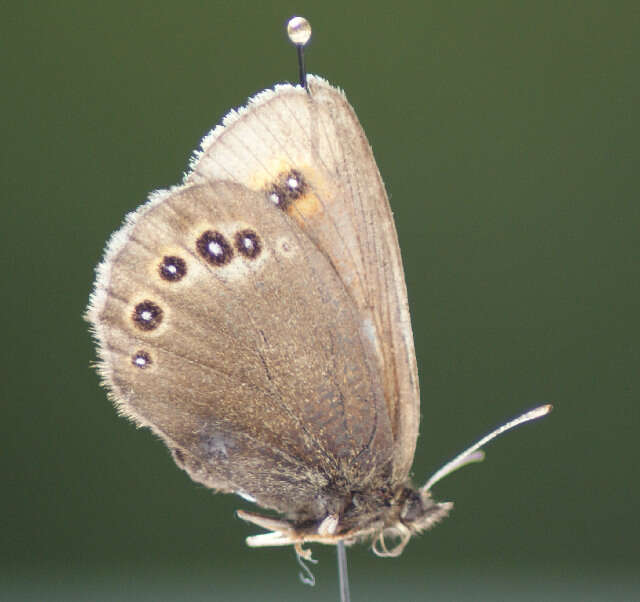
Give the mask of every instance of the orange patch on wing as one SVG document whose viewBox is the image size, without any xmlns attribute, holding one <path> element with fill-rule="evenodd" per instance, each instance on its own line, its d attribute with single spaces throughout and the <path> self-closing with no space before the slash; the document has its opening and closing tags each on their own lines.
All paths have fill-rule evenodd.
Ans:
<svg viewBox="0 0 640 602">
<path fill-rule="evenodd" d="M 321 172 L 316 168 L 308 164 L 293 164 L 289 161 L 280 157 L 273 157 L 265 165 L 266 169 L 252 175 L 247 183 L 249 187 L 255 190 L 273 191 L 282 196 L 282 209 L 292 218 L 302 226 L 312 218 L 318 218 L 323 212 L 325 203 L 332 203 L 331 188 L 327 184 Z M 295 188 L 287 190 L 287 181 L 289 176 L 300 179 L 298 193 Z"/>
<path fill-rule="evenodd" d="M 313 192 L 309 192 L 292 202 L 286 211 L 288 215 L 297 220 L 303 222 L 307 219 L 322 211 L 322 206 L 317 196 Z"/>
</svg>

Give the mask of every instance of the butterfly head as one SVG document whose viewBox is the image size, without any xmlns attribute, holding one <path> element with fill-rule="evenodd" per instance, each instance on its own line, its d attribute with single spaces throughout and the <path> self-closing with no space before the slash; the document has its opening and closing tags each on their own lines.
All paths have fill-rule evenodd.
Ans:
<svg viewBox="0 0 640 602">
<path fill-rule="evenodd" d="M 384 557 L 395 557 L 401 554 L 411 537 L 429 529 L 435 525 L 448 515 L 453 506 L 453 502 L 436 502 L 432 499 L 429 491 L 423 489 L 417 490 L 408 487 L 401 490 L 395 508 L 391 507 L 385 526 L 374 534 L 372 548 L 376 555 Z"/>
</svg>

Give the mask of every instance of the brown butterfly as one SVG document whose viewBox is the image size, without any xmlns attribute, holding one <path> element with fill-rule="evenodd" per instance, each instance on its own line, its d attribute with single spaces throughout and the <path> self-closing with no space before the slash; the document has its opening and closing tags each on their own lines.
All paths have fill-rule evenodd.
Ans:
<svg viewBox="0 0 640 602">
<path fill-rule="evenodd" d="M 371 149 L 355 113 L 342 92 L 319 77 L 309 76 L 303 86 L 279 85 L 252 98 L 245 107 L 231 113 L 204 140 L 182 185 L 152 194 L 148 202 L 127 217 L 124 226 L 112 236 L 100 267 L 87 315 L 98 345 L 100 375 L 120 413 L 157 434 L 168 446 L 176 463 L 198 482 L 216 491 L 233 492 L 283 516 L 279 518 L 239 511 L 241 517 L 271 531 L 247 539 L 249 546 L 295 545 L 300 556 L 303 542 L 334 544 L 370 538 L 378 555 L 399 555 L 411 536 L 432 526 L 448 514 L 453 504 L 433 501 L 429 490 L 435 481 L 465 463 L 481 459 L 480 446 L 503 430 L 545 414 L 551 406 L 542 406 L 505 425 L 449 463 L 421 488 L 415 488 L 408 479 L 418 436 L 420 407 L 417 368 L 400 251 L 388 199 Z"/>
</svg>

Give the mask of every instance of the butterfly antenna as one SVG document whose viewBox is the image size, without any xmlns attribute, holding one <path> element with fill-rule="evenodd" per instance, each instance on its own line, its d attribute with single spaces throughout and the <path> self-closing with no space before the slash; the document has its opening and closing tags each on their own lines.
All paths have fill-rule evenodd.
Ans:
<svg viewBox="0 0 640 602">
<path fill-rule="evenodd" d="M 504 424 L 493 431 L 484 437 L 450 461 L 437 471 L 427 482 L 421 489 L 427 492 L 434 485 L 443 478 L 461 467 L 474 462 L 478 462 L 484 460 L 484 453 L 480 448 L 493 439 L 503 433 L 519 425 L 542 417 L 548 414 L 554 407 L 550 404 L 546 404 L 535 408 Z"/>
<path fill-rule="evenodd" d="M 312 31 L 309 21 L 303 17 L 291 17 L 287 24 L 287 33 L 290 40 L 297 48 L 299 72 L 299 84 L 309 92 L 303 52 L 304 47 L 308 42 L 311 36 Z"/>
</svg>

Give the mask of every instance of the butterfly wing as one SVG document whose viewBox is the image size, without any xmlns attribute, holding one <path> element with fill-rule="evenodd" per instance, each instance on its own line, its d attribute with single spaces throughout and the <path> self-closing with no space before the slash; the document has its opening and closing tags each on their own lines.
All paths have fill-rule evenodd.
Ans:
<svg viewBox="0 0 640 602">
<path fill-rule="evenodd" d="M 233 183 L 220 181 L 198 185 L 192 184 L 158 194 L 131 216 L 109 243 L 88 312 L 99 347 L 100 373 L 121 413 L 150 428 L 168 444 L 176 461 L 197 481 L 215 489 L 253 496 L 259 504 L 295 517 L 323 517 L 336 510 L 327 489 L 349 483 L 362 486 L 391 465 L 391 433 L 380 381 L 357 307 L 329 260 L 286 214 L 273 206 L 265 196 Z"/>
<path fill-rule="evenodd" d="M 318 77 L 308 76 L 309 93 L 299 86 L 282 85 L 259 94 L 244 108 L 230 114 L 203 142 L 202 151 L 194 157 L 188 182 L 211 182 L 220 179 L 235 181 L 263 194 L 299 225 L 334 268 L 358 310 L 358 319 L 368 336 L 368 343 L 380 374 L 394 441 L 394 480 L 399 483 L 406 478 L 413 460 L 419 424 L 419 384 L 401 255 L 388 199 L 369 144 L 353 110 L 342 93 Z"/>
</svg>

